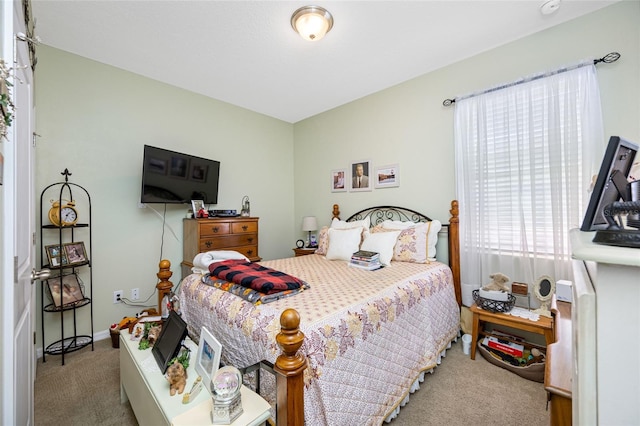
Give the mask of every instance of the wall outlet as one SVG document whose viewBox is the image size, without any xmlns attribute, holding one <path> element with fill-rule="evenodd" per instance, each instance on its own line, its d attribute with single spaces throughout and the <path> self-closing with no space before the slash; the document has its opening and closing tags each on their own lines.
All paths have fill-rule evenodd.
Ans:
<svg viewBox="0 0 640 426">
<path fill-rule="evenodd" d="M 131 290 L 131 300 L 135 300 L 134 301 L 139 299 L 139 288 L 135 288 Z"/>
<path fill-rule="evenodd" d="M 113 302 L 114 304 L 122 302 L 123 290 L 118 290 L 113 292 Z"/>
</svg>

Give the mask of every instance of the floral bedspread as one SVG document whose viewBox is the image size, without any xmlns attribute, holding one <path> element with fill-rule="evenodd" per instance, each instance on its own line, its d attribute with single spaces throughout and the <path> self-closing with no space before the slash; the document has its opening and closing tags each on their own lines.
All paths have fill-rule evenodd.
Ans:
<svg viewBox="0 0 640 426">
<path fill-rule="evenodd" d="M 297 295 L 268 304 L 256 306 L 232 294 L 201 283 L 201 275 L 195 274 L 186 277 L 179 289 L 182 311 L 192 337 L 198 341 L 201 327 L 206 326 L 223 345 L 222 362 L 244 368 L 263 360 L 274 362 L 279 352 L 275 339 L 280 327 L 279 316 L 285 308 L 295 308 L 301 316 L 300 329 L 306 336 L 301 351 L 309 360 L 309 367 L 305 373 L 305 422 L 309 425 L 357 425 L 380 424 L 401 402 L 420 373 L 436 366 L 441 353 L 458 334 L 460 318 L 449 267 L 439 262 L 424 264 L 393 262 L 391 266 L 375 271 L 367 271 L 348 267 L 347 261 L 329 261 L 320 254 L 261 262 L 265 266 L 288 273 L 309 283 L 311 288 Z"/>
</svg>

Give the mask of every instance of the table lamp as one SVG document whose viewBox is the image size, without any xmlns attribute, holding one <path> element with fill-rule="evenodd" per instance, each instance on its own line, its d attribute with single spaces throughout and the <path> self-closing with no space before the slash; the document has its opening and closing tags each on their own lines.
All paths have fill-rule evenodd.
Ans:
<svg viewBox="0 0 640 426">
<path fill-rule="evenodd" d="M 316 244 L 312 244 L 311 239 L 311 231 L 314 231 L 318 229 L 317 220 L 316 216 L 307 216 L 303 217 L 302 226 L 302 231 L 308 231 L 307 248 L 311 248 L 316 246 Z"/>
</svg>

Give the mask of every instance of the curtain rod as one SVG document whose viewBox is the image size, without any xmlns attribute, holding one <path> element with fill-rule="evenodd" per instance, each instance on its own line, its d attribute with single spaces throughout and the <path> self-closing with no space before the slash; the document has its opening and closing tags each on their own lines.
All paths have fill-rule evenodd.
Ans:
<svg viewBox="0 0 640 426">
<path fill-rule="evenodd" d="M 555 71 L 549 73 L 545 73 L 531 78 L 519 80 L 515 82 L 488 89 L 481 92 L 452 99 L 445 99 L 443 102 L 443 106 L 449 106 L 456 102 L 456 99 L 460 100 L 469 98 L 499 90 L 509 87 L 538 79 L 549 75 L 556 74 L 576 69 L 585 65 L 585 62 L 577 65 L 569 67 L 561 68 Z M 607 63 L 611 63 L 616 61 L 622 56 L 617 52 L 612 52 L 599 59 L 592 60 L 594 65 L 602 62 Z"/>
</svg>

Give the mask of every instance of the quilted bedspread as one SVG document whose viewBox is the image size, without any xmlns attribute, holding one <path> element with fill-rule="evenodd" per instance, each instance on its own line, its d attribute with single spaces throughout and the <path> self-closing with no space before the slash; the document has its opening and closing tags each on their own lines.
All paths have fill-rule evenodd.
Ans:
<svg viewBox="0 0 640 426">
<path fill-rule="evenodd" d="M 395 262 L 389 267 L 374 271 L 349 268 L 346 261 L 328 261 L 324 256 L 313 255 L 261 262 L 265 266 L 284 272 L 308 282 L 312 288 L 297 295 L 264 305 L 254 305 L 232 294 L 203 284 L 201 275 L 193 274 L 185 278 L 180 287 L 181 308 L 191 336 L 198 341 L 201 327 L 206 326 L 223 345 L 222 362 L 242 368 L 264 360 L 274 362 L 279 352 L 275 338 L 280 329 L 279 316 L 285 308 L 295 308 L 301 316 L 300 329 L 306 336 L 301 351 L 309 360 L 309 366 L 305 373 L 305 424 L 310 425 L 378 425 L 399 406 L 420 374 L 436 366 L 441 354 L 458 335 L 460 318 L 449 267 L 441 263 L 420 264 Z"/>
</svg>

